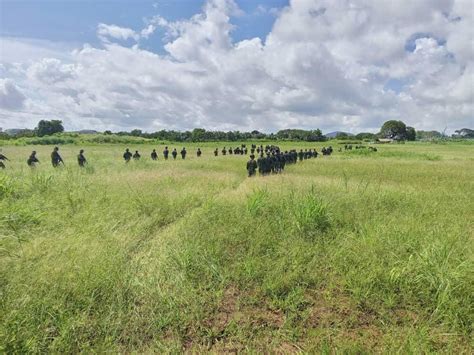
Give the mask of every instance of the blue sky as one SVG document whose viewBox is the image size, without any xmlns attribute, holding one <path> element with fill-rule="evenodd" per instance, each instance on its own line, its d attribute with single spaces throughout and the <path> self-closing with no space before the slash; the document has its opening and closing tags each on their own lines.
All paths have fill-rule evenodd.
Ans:
<svg viewBox="0 0 474 355">
<path fill-rule="evenodd" d="M 399 119 L 418 129 L 453 130 L 474 125 L 474 14 L 470 0 L 428 0 L 406 1 L 356 0 L 104 0 L 0 0 L 0 128 L 34 127 L 40 119 L 63 119 L 66 129 L 127 130 L 137 128 L 144 130 L 177 129 L 259 130 L 269 132 L 287 128 L 321 129 L 325 132 L 337 130 L 355 133 L 362 131 L 376 132 L 387 119 Z"/>
<path fill-rule="evenodd" d="M 65 42 L 99 44 L 96 32 L 98 23 L 114 24 L 123 27 L 139 30 L 144 26 L 146 19 L 158 14 L 168 20 L 173 21 L 188 19 L 193 15 L 199 13 L 205 2 L 204 0 L 0 0 L 1 6 L 1 17 L 0 36 L 33 38 L 54 41 Z M 280 9 L 288 4 L 288 0 L 237 0 L 236 2 L 243 13 L 233 18 L 231 22 L 235 27 L 232 33 L 233 40 L 238 41 L 255 37 L 264 38 L 270 31 L 275 20 L 275 14 L 269 9 Z M 164 31 L 156 31 L 145 44 L 146 48 L 158 53 L 162 52 L 162 44 L 161 37 Z"/>
</svg>

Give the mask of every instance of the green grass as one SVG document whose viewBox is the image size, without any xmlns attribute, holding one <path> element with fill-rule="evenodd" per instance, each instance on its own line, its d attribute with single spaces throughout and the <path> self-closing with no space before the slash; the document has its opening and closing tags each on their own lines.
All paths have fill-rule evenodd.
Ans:
<svg viewBox="0 0 474 355">
<path fill-rule="evenodd" d="M 66 167 L 54 170 L 47 161 L 52 146 L 36 147 L 42 164 L 32 171 L 25 165 L 32 146 L 4 146 L 2 152 L 12 160 L 0 176 L 0 351 L 8 353 L 43 352 L 194 352 L 211 351 L 363 353 L 370 352 L 416 353 L 423 352 L 473 353 L 474 285 L 473 237 L 474 233 L 474 145 L 413 143 L 402 145 L 381 145 L 378 152 L 356 151 L 338 153 L 288 166 L 284 174 L 248 179 L 244 170 L 246 158 L 239 156 L 213 157 L 213 148 L 236 143 L 201 143 L 204 154 L 199 160 L 194 153 L 197 144 L 186 144 L 190 153 L 187 160 L 153 162 L 148 158 L 152 145 L 129 146 L 142 152 L 143 160 L 125 165 L 120 158 L 125 146 L 111 145 L 84 146 L 90 165 L 81 171 L 74 160 L 80 146 L 61 147 Z M 319 148 L 324 144 L 284 143 L 284 147 Z"/>
</svg>

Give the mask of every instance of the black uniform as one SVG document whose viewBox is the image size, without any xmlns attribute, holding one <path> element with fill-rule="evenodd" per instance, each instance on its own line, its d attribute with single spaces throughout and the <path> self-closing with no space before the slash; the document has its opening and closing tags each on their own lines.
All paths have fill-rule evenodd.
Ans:
<svg viewBox="0 0 474 355">
<path fill-rule="evenodd" d="M 163 152 L 164 159 L 167 160 L 168 158 L 169 152 L 168 147 L 165 147 L 164 151 Z"/>
<path fill-rule="evenodd" d="M 125 154 L 124 152 L 123 157 L 126 163 L 128 163 L 131 159 L 132 157 L 132 153 L 128 150 L 130 149 L 126 149 Z"/>
<path fill-rule="evenodd" d="M 251 159 L 248 161 L 246 166 L 247 168 L 248 173 L 248 177 L 251 177 L 255 175 L 257 167 L 257 163 L 254 159 L 254 156 L 251 156 Z"/>
<path fill-rule="evenodd" d="M 201 148 L 198 148 L 196 153 L 197 155 L 197 157 L 201 157 L 202 153 L 203 152 L 199 149 Z"/>
<path fill-rule="evenodd" d="M 10 160 L 4 155 L 0 153 L 0 168 L 5 169 L 6 167 L 4 163 L 2 162 L 5 161 L 5 160 L 8 161 Z"/>
<path fill-rule="evenodd" d="M 136 152 L 133 154 L 133 159 L 137 161 L 140 160 L 141 156 L 138 151 L 134 151 Z"/>
<path fill-rule="evenodd" d="M 217 158 L 218 154 L 218 149 L 217 147 L 214 151 L 214 154 Z"/>
<path fill-rule="evenodd" d="M 174 148 L 172 152 L 173 159 L 176 159 L 177 153 L 176 148 Z"/>
<path fill-rule="evenodd" d="M 182 159 L 185 159 L 187 153 L 185 148 L 183 146 L 183 148 L 180 153 L 182 157 Z"/>
<path fill-rule="evenodd" d="M 35 164 L 38 163 L 39 163 L 39 161 L 36 156 L 36 151 L 33 151 L 29 157 L 27 161 L 28 166 L 33 167 L 35 167 Z"/>
<path fill-rule="evenodd" d="M 84 167 L 87 162 L 87 161 L 84 155 L 83 156 L 84 150 L 80 150 L 79 155 L 77 157 L 79 166 L 82 167 Z"/>
<path fill-rule="evenodd" d="M 227 152 L 225 146 L 222 151 L 222 155 L 224 155 L 225 156 Z"/>
<path fill-rule="evenodd" d="M 64 164 L 63 160 L 59 154 L 58 152 L 59 148 L 55 147 L 52 153 L 51 154 L 51 160 L 53 167 L 58 167 L 60 163 L 62 163 Z"/>
<path fill-rule="evenodd" d="M 152 160 L 156 160 L 158 159 L 158 155 L 155 149 L 154 148 L 151 154 L 151 158 Z"/>
</svg>

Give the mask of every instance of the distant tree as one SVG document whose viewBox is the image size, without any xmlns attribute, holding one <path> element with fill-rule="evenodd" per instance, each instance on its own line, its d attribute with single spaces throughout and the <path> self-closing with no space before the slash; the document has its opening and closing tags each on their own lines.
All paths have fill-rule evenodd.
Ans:
<svg viewBox="0 0 474 355">
<path fill-rule="evenodd" d="M 455 133 L 456 133 L 458 137 L 467 138 L 474 138 L 474 130 L 466 128 L 462 128 L 464 129 L 456 130 Z"/>
<path fill-rule="evenodd" d="M 58 133 L 64 132 L 64 128 L 61 120 L 41 120 L 35 130 L 36 135 L 40 137 L 41 137 Z"/>
<path fill-rule="evenodd" d="M 359 133 L 354 137 L 358 140 L 363 140 L 368 139 L 366 140 L 371 140 L 375 139 L 376 135 L 372 133 L 364 132 L 360 133 Z"/>
<path fill-rule="evenodd" d="M 390 120 L 385 122 L 381 128 L 379 135 L 384 138 L 390 138 L 403 140 L 406 139 L 406 124 L 401 121 L 394 120 Z"/>
<path fill-rule="evenodd" d="M 138 137 L 142 136 L 143 133 L 142 130 L 138 129 L 135 129 L 131 131 L 130 134 L 132 136 Z"/>
<path fill-rule="evenodd" d="M 409 141 L 415 141 L 416 139 L 416 132 L 415 128 L 411 127 L 406 127 L 406 139 Z"/>
<path fill-rule="evenodd" d="M 338 132 L 335 138 L 341 140 L 345 140 L 350 138 L 350 137 L 347 133 L 343 132 L 339 132 L 339 134 Z"/>
<path fill-rule="evenodd" d="M 111 132 L 113 131 L 107 130 L 102 133 L 105 135 L 112 135 L 113 133 Z"/>
<path fill-rule="evenodd" d="M 428 131 L 418 130 L 420 131 L 416 131 L 416 137 L 419 139 L 431 139 L 440 138 L 444 135 L 441 132 L 437 131 Z"/>
<path fill-rule="evenodd" d="M 200 142 L 205 141 L 207 137 L 206 134 L 206 130 L 201 128 L 195 128 L 191 133 L 191 140 L 194 142 Z"/>
</svg>

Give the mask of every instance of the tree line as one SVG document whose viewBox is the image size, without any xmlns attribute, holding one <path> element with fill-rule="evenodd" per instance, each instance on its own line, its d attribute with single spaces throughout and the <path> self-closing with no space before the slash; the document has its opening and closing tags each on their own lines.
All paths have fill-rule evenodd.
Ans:
<svg viewBox="0 0 474 355">
<path fill-rule="evenodd" d="M 254 130 L 250 132 L 232 131 L 211 131 L 200 128 L 196 128 L 191 131 L 162 130 L 150 133 L 137 129 L 113 133 L 112 131 L 108 130 L 102 133 L 97 132 L 97 134 L 123 136 L 141 137 L 141 138 L 180 142 L 233 141 L 264 140 L 284 140 L 314 142 L 322 142 L 329 139 L 321 133 L 320 129 L 311 130 L 295 129 L 288 129 L 280 130 L 275 133 L 265 133 Z M 445 137 L 445 135 L 437 131 L 416 131 L 415 128 L 408 126 L 403 122 L 398 120 L 389 120 L 384 123 L 378 133 L 374 133 L 364 132 L 352 135 L 340 131 L 335 138 L 341 140 L 349 140 L 353 139 L 362 140 L 392 139 L 402 141 L 413 141 L 417 139 L 436 139 Z M 13 135 L 6 134 L 5 132 L 0 132 L 0 139 L 6 139 L 28 137 L 42 137 L 49 136 L 64 132 L 64 127 L 61 120 L 41 120 L 35 129 L 31 130 L 27 129 L 20 130 Z M 474 138 L 474 130 L 464 128 L 456 131 L 452 138 Z"/>
</svg>

